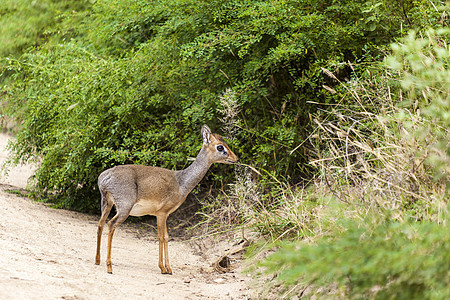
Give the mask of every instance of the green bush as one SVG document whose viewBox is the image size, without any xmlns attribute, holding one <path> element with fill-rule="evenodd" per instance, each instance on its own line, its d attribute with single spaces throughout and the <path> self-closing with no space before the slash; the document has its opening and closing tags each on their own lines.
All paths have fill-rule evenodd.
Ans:
<svg viewBox="0 0 450 300">
<path fill-rule="evenodd" d="M 38 48 L 30 49 L 19 58 L 0 58 L 4 99 L 8 104 L 8 112 L 22 121 L 16 141 L 11 147 L 16 154 L 15 161 L 34 158 L 41 163 L 35 177 L 36 190 L 39 195 L 53 194 L 60 206 L 83 210 L 97 209 L 96 177 L 104 168 L 123 163 L 155 164 L 170 168 L 186 167 L 186 157 L 195 155 L 200 144 L 197 131 L 204 122 L 220 133 L 223 107 L 219 97 L 229 88 L 234 92 L 241 112 L 232 147 L 242 160 L 294 183 L 312 174 L 307 165 L 307 149 L 304 142 L 308 135 L 307 127 L 312 127 L 309 116 L 324 104 L 333 102 L 336 98 L 324 92 L 322 84 L 335 85 L 322 72 L 321 67 L 329 68 L 341 79 L 350 78 L 349 61 L 362 65 L 381 58 L 379 47 L 383 48 L 408 28 L 438 22 L 441 14 L 428 2 L 380 1 L 258 1 L 183 1 L 179 0 L 161 1 L 115 0 L 111 1 L 96 1 L 89 10 L 80 10 L 62 15 Z M 232 173 L 228 175 L 214 175 L 218 179 L 231 179 Z"/>
<path fill-rule="evenodd" d="M 23 130 L 17 132 L 17 143 L 12 146 L 17 159 L 32 158 L 39 160 L 43 157 L 35 177 L 37 192 L 58 191 L 62 200 L 61 206 L 81 210 L 94 210 L 97 201 L 90 201 L 97 193 L 94 189 L 99 172 L 116 164 L 139 163 L 159 165 L 170 168 L 185 164 L 187 154 L 195 155 L 201 142 L 198 134 L 192 134 L 192 129 L 184 127 L 179 119 L 183 117 L 176 114 L 170 104 L 162 100 L 161 96 L 154 92 L 155 88 L 150 85 L 142 85 L 148 66 L 146 57 L 138 53 L 131 58 L 105 61 L 94 56 L 76 42 L 67 43 L 58 51 L 40 51 L 38 55 L 23 56 L 27 63 L 20 63 L 24 80 L 14 88 L 23 88 L 26 95 L 32 95 L 21 108 L 25 117 L 22 126 Z M 180 136 L 184 138 L 184 144 L 179 143 Z M 31 88 L 39 88 L 38 92 Z"/>
</svg>

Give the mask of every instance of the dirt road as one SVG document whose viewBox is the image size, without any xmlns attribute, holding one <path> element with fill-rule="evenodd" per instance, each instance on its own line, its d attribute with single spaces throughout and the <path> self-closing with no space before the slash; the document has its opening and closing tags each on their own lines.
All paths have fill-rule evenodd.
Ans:
<svg viewBox="0 0 450 300">
<path fill-rule="evenodd" d="M 139 230 L 136 225 L 124 224 L 116 231 L 112 250 L 113 274 L 107 274 L 105 265 L 106 249 L 106 229 L 103 235 L 102 254 L 102 265 L 94 265 L 96 241 L 96 233 L 98 217 L 62 210 L 53 209 L 45 205 L 32 202 L 28 199 L 9 192 L 24 186 L 27 177 L 33 172 L 28 165 L 12 171 L 9 178 L 0 180 L 0 299 L 246 299 L 251 293 L 246 287 L 250 279 L 241 274 L 238 269 L 231 273 L 217 274 L 210 265 L 232 244 L 225 242 L 209 244 L 207 254 L 192 243 L 179 238 L 169 241 L 169 254 L 174 275 L 161 275 L 157 265 L 158 247 L 155 232 Z M 6 157 L 4 146 L 8 137 L 0 134 L 0 161 Z"/>
</svg>

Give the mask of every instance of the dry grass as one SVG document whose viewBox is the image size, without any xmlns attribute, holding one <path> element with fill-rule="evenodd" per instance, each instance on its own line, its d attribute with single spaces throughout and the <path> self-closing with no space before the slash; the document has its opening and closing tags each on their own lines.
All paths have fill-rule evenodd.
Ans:
<svg viewBox="0 0 450 300">
<path fill-rule="evenodd" d="M 222 108 L 218 110 L 223 116 L 219 119 L 222 123 L 222 129 L 226 134 L 229 139 L 234 139 L 236 131 L 238 130 L 238 126 L 239 121 L 238 116 L 241 110 L 236 94 L 232 89 L 226 89 L 225 91 L 219 98 Z"/>
<path fill-rule="evenodd" d="M 398 212 L 397 217 L 402 218 L 400 211 L 411 211 L 416 219 L 433 218 L 439 216 L 437 212 L 445 206 L 442 201 L 446 196 L 446 182 L 450 173 L 449 165 L 442 169 L 443 176 L 437 181 L 430 167 L 426 162 L 432 153 L 440 152 L 436 145 L 438 135 L 417 136 L 421 129 L 430 127 L 430 122 L 421 116 L 420 110 L 413 111 L 403 108 L 398 108 L 385 78 L 377 81 L 353 82 L 351 87 L 347 90 L 354 100 L 354 105 L 343 105 L 339 103 L 322 115 L 322 118 L 314 120 L 317 130 L 310 138 L 310 142 L 313 147 L 313 158 L 310 163 L 321 170 L 320 184 L 324 186 L 336 197 L 344 202 L 367 208 L 374 207 L 391 212 Z M 337 80 L 329 70 L 323 70 L 327 74 Z M 448 141 L 449 130 L 443 129 Z M 447 159 L 443 153 L 442 159 Z M 398 97 L 403 98 L 401 93 Z"/>
</svg>

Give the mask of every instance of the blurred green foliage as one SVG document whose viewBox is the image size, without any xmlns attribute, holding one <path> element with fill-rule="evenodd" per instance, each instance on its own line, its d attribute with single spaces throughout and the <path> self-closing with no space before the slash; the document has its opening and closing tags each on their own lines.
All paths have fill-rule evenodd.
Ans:
<svg viewBox="0 0 450 300">
<path fill-rule="evenodd" d="M 376 219 L 366 220 L 360 224 L 354 221 L 344 220 L 346 231 L 339 233 L 334 232 L 333 238 L 324 239 L 315 245 L 289 245 L 269 257 L 263 264 L 273 272 L 280 272 L 279 279 L 289 284 L 293 284 L 300 281 L 311 289 L 303 296 L 308 297 L 308 293 L 314 293 L 325 298 L 360 299 L 448 299 L 450 295 L 448 270 L 450 265 L 450 250 L 449 227 L 448 222 L 441 224 L 425 222 L 421 223 L 407 222 L 401 223 L 390 220 L 380 220 Z"/>
<path fill-rule="evenodd" d="M 139 163 L 180 169 L 187 165 L 187 155 L 195 156 L 200 146 L 199 129 L 204 122 L 216 132 L 221 133 L 220 97 L 229 87 L 234 91 L 241 110 L 237 124 L 240 128 L 230 145 L 242 161 L 294 182 L 310 176 L 310 169 L 305 167 L 308 149 L 303 144 L 312 126 L 309 114 L 336 100 L 321 87 L 336 84 L 323 74 L 321 68 L 330 69 L 339 79 L 348 80 L 353 76 L 348 62 L 355 63 L 360 71 L 366 65 L 381 58 L 383 49 L 408 29 L 443 23 L 438 1 L 331 1 L 267 0 L 263 1 L 233 0 L 194 1 L 190 0 L 143 1 L 139 0 L 102 0 L 89 2 L 49 1 L 25 1 L 2 4 L 0 13 L 8 26 L 23 30 L 26 40 L 22 43 L 13 29 L 2 36 L 1 43 L 7 45 L 0 58 L 2 97 L 8 108 L 7 113 L 18 118 L 21 123 L 13 148 L 16 162 L 34 158 L 41 163 L 35 177 L 37 194 L 46 197 L 53 194 L 59 206 L 86 211 L 98 210 L 96 184 L 96 178 L 101 171 L 116 164 Z M 229 179 L 233 176 L 229 171 L 214 173 L 215 179 Z M 34 22 L 33 30 L 26 30 Z"/>
<path fill-rule="evenodd" d="M 448 27 L 437 30 L 430 29 L 418 35 L 416 31 L 411 31 L 402 41 L 402 43 L 392 45 L 393 54 L 386 58 L 385 63 L 393 70 L 397 71 L 400 75 L 400 85 L 405 95 L 400 105 L 403 109 L 402 113 L 397 117 L 405 122 L 408 131 L 413 131 L 412 140 L 421 145 L 430 145 L 425 153 L 417 153 L 421 156 L 425 155 L 424 165 L 430 169 L 435 180 L 447 180 L 450 173 L 450 156 L 449 139 L 450 117 L 449 109 L 450 105 L 450 61 L 448 40 L 450 36 L 450 30 Z M 414 122 L 410 114 L 418 116 L 423 122 Z M 447 181 L 447 190 L 450 185 Z"/>
<path fill-rule="evenodd" d="M 55 28 L 60 21 L 60 15 L 74 13 L 77 11 L 86 9 L 90 5 L 90 1 L 86 0 L 71 1 L 63 0 L 42 0 L 38 1 L 26 0 L 16 0 L 12 1 L 6 0 L 0 2 L 0 57 L 9 56 L 17 57 L 29 50 L 29 48 L 47 42 L 50 32 Z"/>
</svg>

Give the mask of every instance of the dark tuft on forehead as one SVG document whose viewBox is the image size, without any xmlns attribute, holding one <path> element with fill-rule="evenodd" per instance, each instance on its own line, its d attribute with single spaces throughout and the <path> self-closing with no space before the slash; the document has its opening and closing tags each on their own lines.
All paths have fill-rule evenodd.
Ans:
<svg viewBox="0 0 450 300">
<path fill-rule="evenodd" d="M 218 135 L 219 134 L 214 134 L 215 138 L 220 141 L 220 142 L 225 143 L 225 141 L 222 136 Z"/>
</svg>

